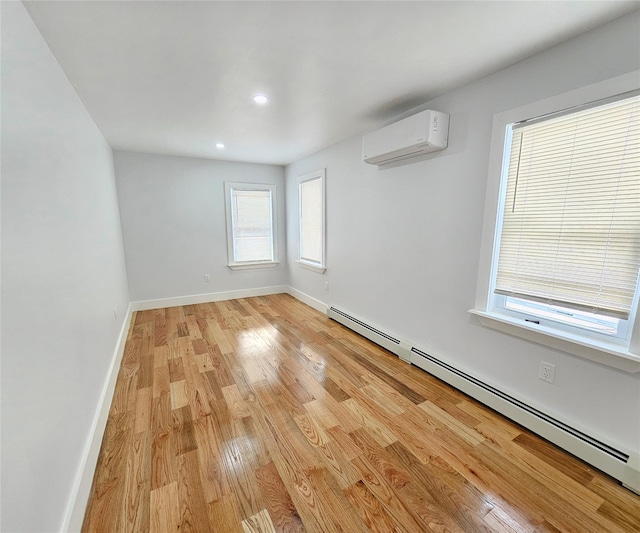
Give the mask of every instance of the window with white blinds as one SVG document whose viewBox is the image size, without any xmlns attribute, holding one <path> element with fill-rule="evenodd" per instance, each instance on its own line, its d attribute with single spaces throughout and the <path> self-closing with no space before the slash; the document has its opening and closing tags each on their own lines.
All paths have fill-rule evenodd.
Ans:
<svg viewBox="0 0 640 533">
<path fill-rule="evenodd" d="M 503 171 L 506 175 L 506 189 L 502 204 L 499 249 L 494 291 L 498 294 L 624 319 L 628 318 L 634 303 L 640 264 L 640 96 L 634 94 L 580 108 L 576 110 L 511 125 L 508 164 Z"/>
<path fill-rule="evenodd" d="M 275 220 L 274 216 L 275 186 L 269 185 L 235 184 L 225 183 L 227 202 L 227 218 L 229 261 L 231 265 L 271 262 L 276 261 L 275 238 Z"/>
<path fill-rule="evenodd" d="M 301 177 L 299 183 L 299 225 L 300 229 L 299 256 L 300 260 L 322 268 L 324 264 L 324 170 Z"/>
</svg>

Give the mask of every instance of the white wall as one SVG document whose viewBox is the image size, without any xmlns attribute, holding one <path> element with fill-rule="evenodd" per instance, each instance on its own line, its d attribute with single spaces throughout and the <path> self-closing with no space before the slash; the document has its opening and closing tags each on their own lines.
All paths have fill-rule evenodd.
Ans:
<svg viewBox="0 0 640 533">
<path fill-rule="evenodd" d="M 283 285 L 287 279 L 285 228 L 284 220 L 285 204 L 284 169 L 279 166 L 240 163 L 115 151 L 114 158 L 130 292 L 132 301 L 151 300 Z M 275 184 L 277 188 L 278 231 L 281 265 L 271 268 L 232 271 L 228 268 L 224 192 L 224 181 Z M 204 282 L 204 273 L 210 274 L 211 282 Z"/>
<path fill-rule="evenodd" d="M 298 234 L 296 177 L 326 166 L 327 224 L 327 273 L 323 276 L 291 264 L 290 285 L 311 296 L 378 325 L 425 350 L 591 434 L 631 451 L 640 451 L 640 374 L 628 374 L 482 327 L 467 311 L 474 306 L 493 114 L 640 68 L 640 16 L 637 12 L 453 92 L 449 92 L 416 110 L 430 108 L 451 113 L 449 149 L 421 161 L 382 171 L 361 162 L 361 136 L 353 137 L 286 167 L 289 260 L 295 259 Z M 541 359 L 557 365 L 555 385 L 536 379 Z M 325 281 L 329 281 L 329 292 L 324 291 Z"/>
<path fill-rule="evenodd" d="M 111 150 L 93 122 L 20 2 L 2 2 L 2 182 L 2 331 L 1 335 L 2 363 L 2 530 L 9 532 L 50 532 L 59 530 L 85 450 L 98 403 L 129 302 Z"/>
</svg>

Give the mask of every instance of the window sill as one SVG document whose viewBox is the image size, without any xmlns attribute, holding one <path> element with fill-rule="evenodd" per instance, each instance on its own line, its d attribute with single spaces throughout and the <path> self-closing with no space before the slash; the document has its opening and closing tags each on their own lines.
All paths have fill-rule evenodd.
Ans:
<svg viewBox="0 0 640 533">
<path fill-rule="evenodd" d="M 301 260 L 296 260 L 296 264 L 297 263 L 303 268 L 323 275 L 326 270 L 326 267 L 322 266 L 318 266 L 308 262 Z"/>
<path fill-rule="evenodd" d="M 281 263 L 278 261 L 267 261 L 263 262 L 239 263 L 234 263 L 228 264 L 228 268 L 232 270 L 242 270 L 263 268 L 267 268 L 274 267 Z"/>
<path fill-rule="evenodd" d="M 593 361 L 611 367 L 630 373 L 640 373 L 640 355 L 632 353 L 624 347 L 579 337 L 549 329 L 543 326 L 532 324 L 510 317 L 476 309 L 472 309 L 468 312 L 476 316 L 482 325 L 512 335 Z"/>
</svg>

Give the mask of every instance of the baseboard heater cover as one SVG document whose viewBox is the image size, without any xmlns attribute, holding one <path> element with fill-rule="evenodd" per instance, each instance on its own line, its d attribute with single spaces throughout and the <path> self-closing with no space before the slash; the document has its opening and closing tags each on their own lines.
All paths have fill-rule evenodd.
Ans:
<svg viewBox="0 0 640 533">
<path fill-rule="evenodd" d="M 566 424 L 478 379 L 415 347 L 410 343 L 387 333 L 334 307 L 330 307 L 327 313 L 329 317 L 384 348 L 397 355 L 405 361 L 415 365 L 528 429 L 615 478 L 632 491 L 640 494 L 640 454 L 621 451 Z"/>
<path fill-rule="evenodd" d="M 512 420 L 615 478 L 632 491 L 640 494 L 640 469 L 638 469 L 639 457 L 617 449 L 558 420 L 480 380 L 418 349 L 413 346 L 411 362 L 415 365 L 444 381 Z"/>
<path fill-rule="evenodd" d="M 433 363 L 454 374 L 487 391 L 537 417 L 570 434 L 579 439 L 584 441 L 610 455 L 624 462 L 628 461 L 629 455 L 595 439 L 557 420 L 513 397 L 504 393 L 496 388 L 437 359 L 416 348 L 412 348 L 412 352 L 417 354 Z"/>
<path fill-rule="evenodd" d="M 386 333 L 332 306 L 327 313 L 329 317 L 377 344 L 399 356 L 399 349 L 401 341 L 393 336 Z"/>
</svg>

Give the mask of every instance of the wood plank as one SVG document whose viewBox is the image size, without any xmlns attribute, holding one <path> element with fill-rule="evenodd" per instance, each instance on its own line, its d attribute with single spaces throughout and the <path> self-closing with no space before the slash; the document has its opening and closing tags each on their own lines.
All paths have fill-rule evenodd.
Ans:
<svg viewBox="0 0 640 533">
<path fill-rule="evenodd" d="M 497 475 L 508 482 L 513 495 L 528 502 L 532 513 L 537 513 L 550 523 L 556 527 L 571 523 L 576 531 L 606 531 L 610 533 L 624 533 L 624 528 L 617 526 L 614 522 L 591 511 L 580 507 L 580 499 L 572 496 L 564 491 L 558 492 L 557 487 L 549 487 L 546 480 L 528 467 L 519 465 L 516 459 L 507 453 L 502 453 L 485 442 L 475 448 L 471 455 L 488 466 Z"/>
<path fill-rule="evenodd" d="M 199 419 L 194 422 L 194 429 L 197 446 L 198 457 L 200 465 L 200 474 L 205 500 L 209 503 L 221 498 L 226 494 L 230 492 L 229 484 L 225 473 L 220 444 L 216 436 L 216 429 L 211 416 L 206 416 Z"/>
<path fill-rule="evenodd" d="M 484 516 L 483 520 L 487 526 L 489 526 L 492 531 L 499 533 L 533 533 L 537 529 L 535 525 L 528 523 L 524 524 L 513 517 L 498 506 L 495 506 L 491 511 Z"/>
<path fill-rule="evenodd" d="M 178 483 L 176 481 L 151 491 L 150 498 L 150 533 L 162 533 L 175 532 L 179 531 L 180 524 L 178 492 Z"/>
<path fill-rule="evenodd" d="M 128 453 L 133 433 L 128 429 L 128 424 L 132 423 L 131 416 L 126 412 L 125 414 L 111 414 L 107 425 L 92 487 L 92 497 L 89 501 L 86 512 L 82 531 L 88 533 L 96 530 L 105 521 L 113 523 L 113 527 L 121 527 L 124 517 L 122 513 Z"/>
<path fill-rule="evenodd" d="M 192 416 L 189 406 L 185 406 L 181 408 L 172 410 L 172 437 L 171 441 L 175 455 L 177 456 L 188 453 L 197 449 L 197 445 L 196 441 Z"/>
<path fill-rule="evenodd" d="M 153 355 L 147 355 L 140 358 L 139 362 L 140 361 L 137 374 L 137 388 L 139 389 L 151 387 L 153 383 L 154 357 Z"/>
<path fill-rule="evenodd" d="M 148 529 L 150 521 L 151 461 L 151 449 L 149 441 L 151 437 L 149 432 L 134 434 L 129 453 L 124 489 L 122 514 L 124 514 L 123 531 L 135 533 Z"/>
<path fill-rule="evenodd" d="M 280 476 L 274 463 L 272 462 L 256 470 L 256 479 L 262 495 L 263 500 L 266 504 L 273 522 L 276 531 L 299 532 L 305 531 L 300 517 L 290 496 Z"/>
<path fill-rule="evenodd" d="M 245 519 L 257 513 L 264 508 L 264 503 L 256 482 L 255 474 L 256 466 L 256 462 L 250 455 L 250 448 L 240 439 L 231 439 L 223 443 L 222 456 L 226 477 L 228 480 L 231 492 L 235 495 L 241 518 Z"/>
<path fill-rule="evenodd" d="M 328 443 L 329 439 L 324 432 L 321 426 L 314 421 L 312 417 L 306 414 L 293 417 L 298 427 L 310 444 L 314 447 L 322 446 Z"/>
<path fill-rule="evenodd" d="M 384 447 L 380 446 L 367 430 L 361 429 L 351 434 L 353 440 L 372 466 L 381 474 L 387 483 L 395 489 L 400 490 L 412 481 L 412 476 L 394 460 Z"/>
<path fill-rule="evenodd" d="M 486 440 L 482 433 L 470 428 L 431 402 L 426 401 L 418 405 L 424 412 L 442 426 L 453 432 L 457 436 L 472 446 L 475 446 Z"/>
<path fill-rule="evenodd" d="M 242 525 L 244 533 L 277 533 L 268 511 L 264 508 L 262 511 L 242 521 Z"/>
<path fill-rule="evenodd" d="M 152 398 L 151 415 L 151 432 L 154 433 L 158 431 L 163 431 L 168 433 L 172 424 L 170 393 L 164 392 L 158 397 Z"/>
<path fill-rule="evenodd" d="M 180 357 L 168 359 L 168 363 L 171 383 L 184 380 L 185 377 L 182 358 Z"/>
<path fill-rule="evenodd" d="M 330 441 L 318 447 L 318 454 L 324 463 L 327 469 L 335 479 L 338 486 L 342 489 L 344 489 L 361 479 L 361 475 L 353 466 L 349 459 L 343 455 L 339 446 Z"/>
<path fill-rule="evenodd" d="M 125 376 L 121 374 L 117 381 L 111 406 L 110 414 L 122 414 L 135 409 L 135 404 L 137 396 L 136 381 L 135 377 L 129 376 Z"/>
<path fill-rule="evenodd" d="M 363 454 L 362 450 L 357 445 L 354 438 L 351 436 L 354 434 L 348 434 L 343 430 L 341 426 L 336 426 L 327 430 L 327 434 L 331 437 L 332 441 L 337 445 L 346 459 L 351 460 Z"/>
<path fill-rule="evenodd" d="M 152 384 L 153 398 L 157 398 L 164 393 L 170 393 L 170 376 L 168 364 L 162 366 L 158 366 L 153 369 L 153 379 Z"/>
<path fill-rule="evenodd" d="M 307 476 L 315 493 L 318 497 L 321 506 L 331 512 L 331 518 L 333 527 L 340 531 L 352 533 L 367 533 L 368 530 L 363 520 L 352 510 L 347 497 L 341 489 L 333 476 L 332 477 L 326 468 L 309 469 Z"/>
<path fill-rule="evenodd" d="M 445 462 L 434 460 L 433 464 L 424 465 L 406 448 L 401 443 L 396 442 L 386 448 L 393 458 L 409 472 L 414 480 L 420 483 L 439 505 L 458 525 L 464 531 L 485 532 L 489 533 L 490 529 L 483 521 L 484 516 L 493 508 L 478 490 L 458 474 L 450 469 Z"/>
<path fill-rule="evenodd" d="M 584 463 L 576 461 L 567 461 L 566 453 L 550 443 L 532 434 L 520 431 L 512 441 L 530 453 L 539 457 L 567 476 L 584 485 L 588 485 L 594 478 L 593 470 Z"/>
<path fill-rule="evenodd" d="M 163 345 L 158 347 L 154 347 L 153 354 L 153 360 L 154 368 L 167 366 L 169 358 L 169 349 L 167 345 Z"/>
<path fill-rule="evenodd" d="M 236 419 L 250 416 L 250 411 L 245 401 L 242 397 L 236 384 L 221 388 L 226 403 L 232 418 L 236 418 Z"/>
<path fill-rule="evenodd" d="M 350 398 L 349 394 L 348 394 L 333 381 L 330 377 L 326 377 L 322 384 L 325 389 L 336 401 L 340 402 L 346 400 Z"/>
<path fill-rule="evenodd" d="M 398 440 L 395 434 L 378 418 L 365 407 L 356 400 L 352 398 L 341 403 L 349 410 L 353 418 L 354 418 L 364 427 L 368 429 L 381 446 L 386 446 Z"/>
<path fill-rule="evenodd" d="M 385 510 L 393 519 L 396 524 L 401 524 L 408 531 L 421 531 L 423 528 L 423 524 L 417 520 L 405 506 L 405 503 L 397 497 L 393 489 L 386 480 L 384 476 L 380 474 L 364 455 L 352 460 L 352 463 L 356 468 L 360 474 L 363 483 L 366 487 L 381 504 Z"/>
<path fill-rule="evenodd" d="M 155 344 L 153 345 L 156 347 L 160 346 L 167 345 L 167 329 L 165 317 L 160 315 L 156 315 L 155 319 L 154 328 L 155 333 L 154 340 Z"/>
<path fill-rule="evenodd" d="M 614 480 L 605 475 L 598 472 L 594 472 L 594 477 L 589 483 L 589 489 L 602 497 L 619 512 L 630 516 L 630 519 L 636 523 L 640 524 L 640 497 L 629 490 L 620 490 L 620 485 Z"/>
<path fill-rule="evenodd" d="M 340 420 L 336 416 L 333 410 L 322 400 L 314 400 L 304 405 L 305 409 L 309 416 L 311 416 L 316 423 L 325 430 L 331 428 L 340 424 Z"/>
<path fill-rule="evenodd" d="M 216 527 L 211 531 L 218 531 L 228 533 L 244 533 L 242 526 L 242 520 L 240 516 L 236 499 L 233 494 L 227 494 L 221 498 L 208 504 L 208 511 L 209 521 Z"/>
<path fill-rule="evenodd" d="M 191 451 L 178 456 L 178 489 L 179 521 L 179 531 L 207 532 L 213 529 L 213 525 L 209 521 L 208 511 L 206 503 L 204 500 L 202 487 L 199 472 L 200 468 L 197 453 L 196 451 Z"/>
<path fill-rule="evenodd" d="M 153 394 L 152 387 L 149 387 L 137 390 L 135 413 L 135 432 L 148 431 L 151 426 L 151 418 L 152 398 Z"/>
<path fill-rule="evenodd" d="M 203 384 L 199 387 L 192 387 L 189 392 L 189 403 L 191 410 L 193 419 L 195 420 L 209 415 L 210 413 L 209 395 L 204 391 L 208 388 Z"/>
<path fill-rule="evenodd" d="M 170 385 L 171 403 L 172 409 L 179 409 L 189 405 L 189 396 L 187 390 L 187 384 L 185 379 L 180 381 L 172 382 Z"/>
<path fill-rule="evenodd" d="M 559 471 L 537 455 L 531 453 L 514 443 L 510 433 L 504 431 L 504 429 L 489 422 L 483 422 L 478 425 L 478 429 L 482 434 L 491 438 L 492 442 L 499 444 L 500 448 L 509 451 L 517 464 L 531 467 L 549 488 L 569 499 L 579 498 L 587 508 L 596 511 L 603 503 L 604 499 L 570 477 Z"/>
<path fill-rule="evenodd" d="M 153 433 L 152 437 L 151 452 L 152 467 L 151 472 L 151 489 L 154 490 L 177 481 L 177 474 L 174 449 L 171 438 L 171 430 L 159 429 Z"/>
<path fill-rule="evenodd" d="M 399 531 L 406 531 L 404 528 L 400 529 L 399 525 L 390 517 L 379 500 L 375 497 L 362 481 L 361 481 L 345 489 L 345 493 L 354 507 L 359 513 L 368 529 L 373 532 L 380 533 L 385 533 Z"/>
</svg>

